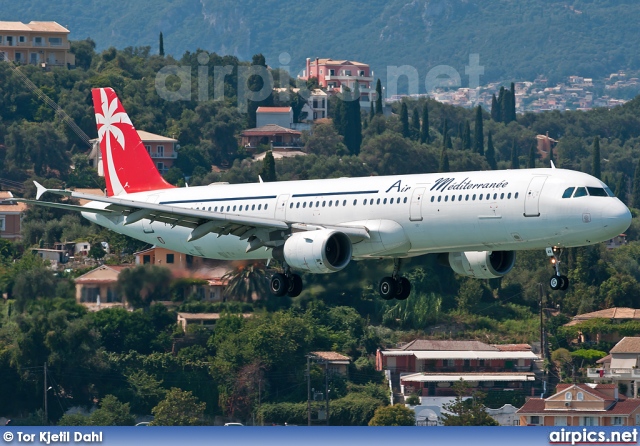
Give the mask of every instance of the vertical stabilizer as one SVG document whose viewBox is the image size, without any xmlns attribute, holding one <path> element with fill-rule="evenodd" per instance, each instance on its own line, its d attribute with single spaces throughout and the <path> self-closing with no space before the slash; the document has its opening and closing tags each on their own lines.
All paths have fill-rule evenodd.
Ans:
<svg viewBox="0 0 640 446">
<path fill-rule="evenodd" d="M 170 188 L 175 187 L 165 181 L 159 173 L 114 90 L 110 88 L 98 88 L 92 90 L 93 99 L 101 153 L 108 196 Z"/>
</svg>

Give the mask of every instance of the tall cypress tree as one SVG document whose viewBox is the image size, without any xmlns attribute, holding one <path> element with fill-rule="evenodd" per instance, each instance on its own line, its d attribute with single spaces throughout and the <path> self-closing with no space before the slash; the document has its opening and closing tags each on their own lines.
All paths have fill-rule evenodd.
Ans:
<svg viewBox="0 0 640 446">
<path fill-rule="evenodd" d="M 536 167 L 535 163 L 536 157 L 536 145 L 532 144 L 529 151 L 528 168 L 534 168 Z"/>
<path fill-rule="evenodd" d="M 273 106 L 273 95 L 271 92 L 266 99 L 259 101 L 255 101 L 248 99 L 248 124 L 249 128 L 254 128 L 256 125 L 256 111 L 259 106 Z M 248 88 L 252 91 L 260 91 L 264 85 L 264 81 L 262 77 L 257 75 L 250 75 L 247 81 Z M 265 57 L 261 54 L 255 54 L 252 59 L 252 65 L 267 67 Z"/>
<path fill-rule="evenodd" d="M 465 123 L 463 135 L 462 140 L 462 146 L 464 150 L 470 150 L 471 148 L 471 133 L 469 120 L 466 120 Z"/>
<path fill-rule="evenodd" d="M 474 148 L 473 146 L 474 152 L 484 156 L 484 139 L 483 124 L 482 109 L 480 105 L 477 106 L 476 113 L 475 127 L 474 142 Z"/>
<path fill-rule="evenodd" d="M 502 121 L 506 124 L 508 124 L 514 120 L 514 117 L 512 111 L 512 95 L 510 90 L 504 90 L 504 93 L 502 102 L 501 107 Z"/>
<path fill-rule="evenodd" d="M 411 123 L 411 138 L 414 140 L 418 140 L 420 136 L 420 118 L 418 108 L 417 106 L 413 108 Z"/>
<path fill-rule="evenodd" d="M 548 153 L 549 162 L 549 166 L 550 168 L 552 163 L 556 164 L 555 163 L 553 151 L 553 146 L 554 145 L 550 144 L 549 155 Z"/>
<path fill-rule="evenodd" d="M 517 120 L 516 109 L 516 102 L 515 85 L 512 81 L 510 91 L 511 89 L 511 107 L 510 114 L 512 122 Z"/>
<path fill-rule="evenodd" d="M 500 122 L 500 114 L 499 105 L 496 97 L 494 93 L 492 96 L 491 111 L 491 119 L 495 122 Z"/>
<path fill-rule="evenodd" d="M 275 166 L 275 160 L 271 150 L 266 152 L 263 162 L 263 165 L 261 173 L 261 177 L 264 182 L 273 182 L 277 181 Z"/>
<path fill-rule="evenodd" d="M 350 117 L 349 128 L 350 135 L 349 138 L 349 145 L 345 142 L 350 151 L 354 155 L 359 155 L 362 141 L 362 123 L 361 119 L 360 96 L 359 83 L 356 82 L 351 100 L 349 104 Z"/>
<path fill-rule="evenodd" d="M 599 179 L 601 178 L 601 161 L 600 146 L 599 137 L 597 136 L 594 138 L 592 154 L 593 158 L 593 173 L 592 171 L 593 176 Z"/>
<path fill-rule="evenodd" d="M 160 32 L 159 37 L 159 54 L 160 56 L 164 56 L 165 55 L 164 48 L 163 38 L 163 34 L 164 33 Z"/>
<path fill-rule="evenodd" d="M 444 124 L 444 125 L 442 133 L 442 145 L 443 147 L 447 147 L 447 137 L 449 132 L 448 125 L 448 121 L 445 117 Z"/>
<path fill-rule="evenodd" d="M 450 172 L 449 160 L 448 157 L 447 150 L 446 146 L 443 146 L 442 148 L 439 167 L 439 172 L 443 173 Z"/>
<path fill-rule="evenodd" d="M 378 114 L 383 114 L 382 97 L 382 90 L 381 83 L 380 79 L 378 79 L 376 85 L 376 108 L 375 113 Z"/>
<path fill-rule="evenodd" d="M 429 133 L 429 115 L 427 102 L 425 101 L 422 111 L 422 121 L 420 135 L 420 141 L 422 144 L 430 142 Z"/>
<path fill-rule="evenodd" d="M 372 120 L 375 114 L 374 103 L 372 100 L 370 103 L 370 107 L 369 120 Z"/>
<path fill-rule="evenodd" d="M 631 203 L 632 207 L 636 208 L 640 208 L 640 158 L 636 167 L 633 180 L 633 186 L 632 191 L 633 195 Z"/>
<path fill-rule="evenodd" d="M 519 169 L 520 167 L 519 157 L 518 150 L 515 140 L 513 142 L 511 153 L 511 168 L 514 169 Z"/>
<path fill-rule="evenodd" d="M 495 157 L 495 151 L 492 140 L 492 132 L 490 131 L 488 132 L 487 143 L 487 149 L 485 153 L 485 157 L 492 170 L 496 170 L 497 168 L 497 163 Z"/>
<path fill-rule="evenodd" d="M 626 174 L 622 173 L 619 178 L 618 182 L 616 186 L 615 194 L 619 200 L 625 203 L 627 202 L 627 179 Z"/>
<path fill-rule="evenodd" d="M 408 138 L 410 135 L 408 109 L 407 105 L 405 101 L 403 101 L 401 105 L 400 119 L 402 126 L 402 134 L 404 138 Z"/>
<path fill-rule="evenodd" d="M 345 132 L 345 115 L 344 102 L 342 99 L 339 94 L 335 96 L 330 99 L 335 102 L 333 117 L 333 125 L 335 129 L 340 135 L 344 136 Z"/>
<path fill-rule="evenodd" d="M 505 91 L 504 87 L 500 86 L 499 94 L 497 100 L 497 106 L 498 104 L 497 113 L 497 122 L 504 122 L 503 109 L 503 103 Z"/>
</svg>

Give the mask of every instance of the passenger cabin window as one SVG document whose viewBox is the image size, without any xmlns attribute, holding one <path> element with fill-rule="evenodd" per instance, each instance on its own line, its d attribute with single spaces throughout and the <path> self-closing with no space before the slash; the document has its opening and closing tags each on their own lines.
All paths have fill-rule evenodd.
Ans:
<svg viewBox="0 0 640 446">
<path fill-rule="evenodd" d="M 573 196 L 574 198 L 578 197 L 587 196 L 587 191 L 585 187 L 578 187 L 575 192 Z"/>
<path fill-rule="evenodd" d="M 570 198 L 572 194 L 575 189 L 575 187 L 568 187 L 564 192 L 562 196 L 562 198 Z"/>
</svg>

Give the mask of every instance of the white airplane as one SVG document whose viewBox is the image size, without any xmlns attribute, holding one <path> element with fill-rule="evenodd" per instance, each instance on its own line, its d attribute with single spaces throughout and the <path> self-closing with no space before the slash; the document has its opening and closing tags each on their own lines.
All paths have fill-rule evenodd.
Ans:
<svg viewBox="0 0 640 446">
<path fill-rule="evenodd" d="M 482 279 L 502 277 L 511 270 L 515 261 L 515 250 L 545 249 L 555 265 L 555 274 L 550 281 L 551 289 L 567 289 L 569 279 L 560 273 L 557 253 L 559 249 L 595 244 L 612 238 L 627 230 L 631 221 L 630 211 L 600 180 L 584 173 L 554 168 L 444 173 L 245 184 L 212 184 L 207 186 L 175 188 L 160 176 L 114 91 L 108 87 L 92 90 L 107 189 L 106 197 L 65 190 L 51 190 L 37 184 L 37 199 L 20 201 L 81 212 L 88 220 L 122 234 L 179 252 L 214 259 L 278 259 L 284 266 L 284 272 L 272 275 L 270 286 L 272 294 L 297 296 L 304 288 L 300 276 L 292 272 L 329 273 L 341 270 L 353 259 L 389 259 L 394 261 L 393 274 L 380 280 L 379 293 L 385 299 L 407 299 L 411 289 L 409 281 L 399 275 L 401 259 L 432 253 L 441 254 L 456 273 Z M 84 206 L 37 201 L 46 192 L 92 200 Z"/>
</svg>

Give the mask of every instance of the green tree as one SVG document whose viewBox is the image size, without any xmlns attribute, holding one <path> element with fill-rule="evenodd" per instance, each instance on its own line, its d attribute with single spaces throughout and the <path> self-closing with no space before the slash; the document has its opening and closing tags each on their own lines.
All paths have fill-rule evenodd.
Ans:
<svg viewBox="0 0 640 446">
<path fill-rule="evenodd" d="M 304 146 L 304 151 L 310 154 L 329 156 L 340 154 L 346 154 L 346 146 L 344 145 L 342 136 L 337 132 L 334 126 L 326 122 L 314 122 L 312 132 L 303 132 L 302 139 Z"/>
<path fill-rule="evenodd" d="M 500 107 L 496 98 L 495 94 L 492 95 L 491 112 L 491 119 L 495 122 L 500 122 L 501 116 Z"/>
<path fill-rule="evenodd" d="M 155 426 L 191 426 L 200 425 L 206 406 L 206 402 L 201 402 L 189 391 L 185 391 L 174 387 L 169 390 L 163 400 L 151 410 L 155 418 L 151 424 Z"/>
<path fill-rule="evenodd" d="M 165 396 L 167 390 L 162 387 L 162 380 L 158 380 L 155 376 L 143 370 L 137 370 L 126 376 L 131 391 L 134 397 L 132 401 L 135 410 L 139 413 L 150 413 L 153 407 L 157 405 L 161 399 Z"/>
<path fill-rule="evenodd" d="M 159 55 L 163 57 L 165 56 L 164 45 L 163 38 L 163 34 L 164 33 L 160 32 L 159 37 Z"/>
<path fill-rule="evenodd" d="M 462 148 L 465 150 L 470 150 L 471 148 L 471 132 L 469 120 L 465 120 L 464 128 L 462 138 Z"/>
<path fill-rule="evenodd" d="M 383 102 L 381 82 L 378 78 L 376 85 L 376 102 L 375 100 L 376 108 L 375 113 L 378 114 L 383 114 Z"/>
<path fill-rule="evenodd" d="M 374 102 L 372 101 L 371 100 L 370 105 L 369 120 L 372 120 L 375 115 L 375 113 Z"/>
<path fill-rule="evenodd" d="M 488 132 L 487 143 L 487 149 L 485 153 L 485 157 L 489 165 L 493 170 L 497 169 L 497 163 L 495 157 L 495 150 L 493 144 L 492 136 L 492 132 L 490 131 Z"/>
<path fill-rule="evenodd" d="M 132 268 L 125 269 L 119 274 L 117 285 L 118 289 L 124 296 L 128 304 L 135 308 L 148 308 L 153 300 L 161 301 L 164 300 L 169 300 L 169 294 L 171 278 L 171 272 L 166 268 L 153 265 L 143 265 Z"/>
<path fill-rule="evenodd" d="M 536 166 L 535 162 L 536 160 L 536 148 L 535 144 L 531 144 L 529 152 L 528 163 L 528 168 L 535 168 Z"/>
<path fill-rule="evenodd" d="M 263 160 L 263 166 L 261 172 L 261 177 L 264 182 L 272 182 L 277 181 L 276 171 L 275 166 L 275 160 L 273 154 L 271 150 L 267 151 Z"/>
<path fill-rule="evenodd" d="M 345 103 L 345 112 L 346 118 L 344 138 L 345 145 L 352 155 L 358 155 L 360 152 L 362 141 L 362 125 L 361 120 L 360 97 L 359 83 L 356 82 L 353 92 L 344 91 L 349 97 L 349 101 Z"/>
<path fill-rule="evenodd" d="M 392 406 L 379 407 L 375 412 L 373 417 L 369 422 L 369 426 L 415 426 L 415 412 L 402 404 L 396 404 Z"/>
<path fill-rule="evenodd" d="M 631 204 L 632 207 L 640 209 L 640 158 L 634 172 L 632 192 L 633 192 Z"/>
<path fill-rule="evenodd" d="M 256 111 L 259 106 L 273 106 L 273 95 L 271 92 L 268 97 L 260 101 L 246 100 L 248 101 L 247 116 L 249 128 L 256 128 Z M 254 92 L 261 91 L 264 86 L 265 81 L 262 76 L 256 75 L 251 75 L 247 80 L 247 86 L 250 91 Z M 266 60 L 263 54 L 255 54 L 252 59 L 252 66 L 255 66 L 267 68 Z"/>
<path fill-rule="evenodd" d="M 232 300 L 238 300 L 248 302 L 267 296 L 268 287 L 267 270 L 262 262 L 248 264 L 241 264 L 228 273 L 223 276 L 223 282 L 226 281 L 227 285 L 223 293 Z"/>
<path fill-rule="evenodd" d="M 497 100 L 497 106 L 496 118 L 497 116 L 496 122 L 504 122 L 505 119 L 504 114 L 504 100 L 505 90 L 503 86 L 501 86 L 499 92 L 499 94 Z"/>
<path fill-rule="evenodd" d="M 420 143 L 424 144 L 430 142 L 429 133 L 429 117 L 428 104 L 426 100 L 422 109 L 422 124 L 420 134 Z"/>
<path fill-rule="evenodd" d="M 484 155 L 484 141 L 483 122 L 482 109 L 479 105 L 476 110 L 475 130 L 474 137 L 474 152 L 480 154 L 481 156 Z"/>
<path fill-rule="evenodd" d="M 514 140 L 512 145 L 511 154 L 511 169 L 519 169 L 520 167 L 519 155 L 517 145 L 515 140 Z"/>
<path fill-rule="evenodd" d="M 97 242 L 92 244 L 88 254 L 92 258 L 98 260 L 104 258 L 107 253 L 99 242 Z"/>
<path fill-rule="evenodd" d="M 498 426 L 497 421 L 490 416 L 486 411 L 485 407 L 482 403 L 484 396 L 481 392 L 471 392 L 468 384 L 461 379 L 453 385 L 456 396 L 452 403 L 444 404 L 443 408 L 450 413 L 444 414 L 442 418 L 445 426 Z M 471 393 L 471 397 L 465 401 L 465 397 Z"/>
<path fill-rule="evenodd" d="M 402 127 L 402 136 L 406 138 L 410 137 L 410 131 L 409 122 L 408 109 L 407 105 L 405 101 L 403 101 L 401 107 L 400 115 L 400 119 Z"/>
<path fill-rule="evenodd" d="M 593 141 L 592 156 L 593 159 L 592 164 L 593 169 L 592 171 L 592 175 L 599 179 L 601 178 L 601 161 L 600 144 L 600 140 L 598 136 L 596 136 Z"/>
<path fill-rule="evenodd" d="M 619 177 L 618 181 L 615 188 L 615 194 L 623 203 L 627 203 L 627 189 L 628 185 L 627 176 L 623 173 Z"/>
<path fill-rule="evenodd" d="M 440 162 L 439 167 L 439 172 L 443 173 L 450 172 L 449 158 L 448 157 L 447 150 L 446 146 L 443 146 L 441 150 Z"/>
<path fill-rule="evenodd" d="M 70 42 L 70 51 L 75 55 L 75 59 L 76 67 L 86 70 L 90 68 L 93 58 L 96 55 L 95 50 L 96 44 L 92 39 L 88 38 L 84 40 L 74 41 Z"/>
<path fill-rule="evenodd" d="M 100 403 L 100 408 L 93 412 L 89 418 L 90 425 L 101 426 L 133 426 L 135 423 L 135 419 L 130 412 L 130 404 L 120 402 L 114 395 L 106 395 Z"/>
<path fill-rule="evenodd" d="M 414 107 L 412 112 L 411 127 L 411 138 L 414 140 L 418 140 L 420 136 L 420 118 L 419 113 L 417 105 L 416 107 Z"/>
</svg>

